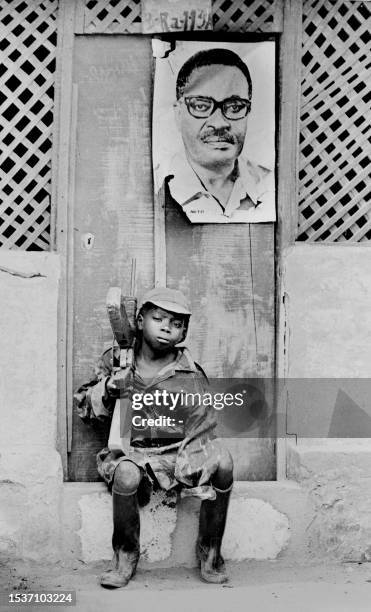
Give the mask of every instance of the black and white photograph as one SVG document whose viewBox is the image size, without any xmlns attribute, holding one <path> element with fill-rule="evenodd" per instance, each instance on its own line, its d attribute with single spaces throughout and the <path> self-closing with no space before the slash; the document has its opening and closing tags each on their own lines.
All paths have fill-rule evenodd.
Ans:
<svg viewBox="0 0 371 612">
<path fill-rule="evenodd" d="M 371 340 L 370 59 L 371 1 L 365 0 L 0 0 L 0 611 L 73 609 L 79 612 L 153 611 L 158 612 L 367 612 L 371 609 Z"/>
</svg>

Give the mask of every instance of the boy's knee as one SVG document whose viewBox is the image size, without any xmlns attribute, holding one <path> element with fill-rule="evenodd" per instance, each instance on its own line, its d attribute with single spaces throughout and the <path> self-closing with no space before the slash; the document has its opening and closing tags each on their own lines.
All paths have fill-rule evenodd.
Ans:
<svg viewBox="0 0 371 612">
<path fill-rule="evenodd" d="M 129 461 L 124 461 L 119 463 L 115 470 L 112 490 L 117 493 L 125 494 L 129 495 L 134 494 L 137 490 L 141 480 L 141 473 L 139 468 L 133 463 Z"/>
<path fill-rule="evenodd" d="M 214 486 L 218 489 L 223 490 L 228 489 L 232 485 L 233 481 L 233 460 L 229 452 L 225 449 L 223 449 L 219 456 L 218 467 L 216 471 L 213 475 L 211 481 Z"/>
</svg>

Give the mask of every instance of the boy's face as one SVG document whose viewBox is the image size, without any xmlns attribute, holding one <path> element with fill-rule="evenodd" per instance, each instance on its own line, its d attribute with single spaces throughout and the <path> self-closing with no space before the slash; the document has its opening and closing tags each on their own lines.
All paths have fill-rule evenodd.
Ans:
<svg viewBox="0 0 371 612">
<path fill-rule="evenodd" d="M 142 331 L 143 335 L 143 339 L 153 350 L 166 352 L 172 349 L 177 344 L 183 340 L 186 327 L 184 319 L 181 315 L 167 311 L 158 307 L 153 307 L 144 314 L 138 317 L 138 329 Z"/>
</svg>

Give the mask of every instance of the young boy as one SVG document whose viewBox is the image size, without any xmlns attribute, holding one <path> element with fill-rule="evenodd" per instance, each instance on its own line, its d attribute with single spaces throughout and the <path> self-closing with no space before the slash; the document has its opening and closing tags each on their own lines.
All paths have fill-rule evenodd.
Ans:
<svg viewBox="0 0 371 612">
<path fill-rule="evenodd" d="M 85 422 L 111 418 L 117 397 L 125 398 L 129 405 L 131 418 L 130 445 L 127 452 L 104 449 L 97 456 L 99 473 L 112 491 L 114 525 L 112 543 L 114 554 L 110 567 L 101 577 L 101 585 L 108 588 L 124 587 L 135 573 L 139 555 L 139 537 L 140 527 L 138 506 L 148 503 L 152 487 L 168 490 L 179 485 L 190 487 L 211 484 L 214 499 L 204 499 L 201 504 L 199 530 L 196 551 L 200 562 L 201 576 L 207 582 L 222 583 L 228 580 L 220 551 L 233 479 L 233 464 L 230 455 L 215 438 L 214 429 L 216 425 L 214 409 L 198 400 L 206 389 L 207 379 L 201 368 L 193 360 L 187 348 L 176 346 L 186 338 L 191 311 L 184 295 L 179 291 L 163 287 L 157 287 L 147 292 L 138 305 L 137 332 L 131 387 L 129 393 L 118 384 L 117 376 L 112 375 L 112 369 L 116 364 L 117 356 L 108 351 L 103 354 L 94 380 L 80 388 L 75 396 L 78 413 Z M 168 398 L 177 398 L 176 407 Z M 137 409 L 138 398 L 143 400 Z"/>
</svg>

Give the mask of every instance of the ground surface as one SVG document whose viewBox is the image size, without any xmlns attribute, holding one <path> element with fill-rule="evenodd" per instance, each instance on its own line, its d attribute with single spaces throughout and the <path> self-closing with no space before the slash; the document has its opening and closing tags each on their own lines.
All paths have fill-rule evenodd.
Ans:
<svg viewBox="0 0 371 612">
<path fill-rule="evenodd" d="M 21 563 L 0 567 L 0 588 L 2 595 L 0 610 L 55 610 L 57 606 L 51 607 L 46 605 L 30 606 L 20 606 L 4 603 L 4 593 L 17 592 L 75 590 L 77 603 L 75 608 L 61 607 L 81 612 L 106 612 L 147 610 L 151 612 L 182 612 L 186 610 L 190 612 L 232 612 L 236 611 L 281 612 L 371 612 L 371 564 L 346 563 L 337 565 L 291 565 L 281 560 L 257 562 L 253 561 L 229 565 L 231 581 L 225 586 L 208 585 L 199 581 L 197 569 L 182 568 L 145 571 L 139 570 L 136 576 L 126 588 L 112 591 L 101 588 L 97 578 L 104 568 L 104 564 L 87 565 L 78 562 L 70 568 L 62 565 L 43 566 Z"/>
</svg>

